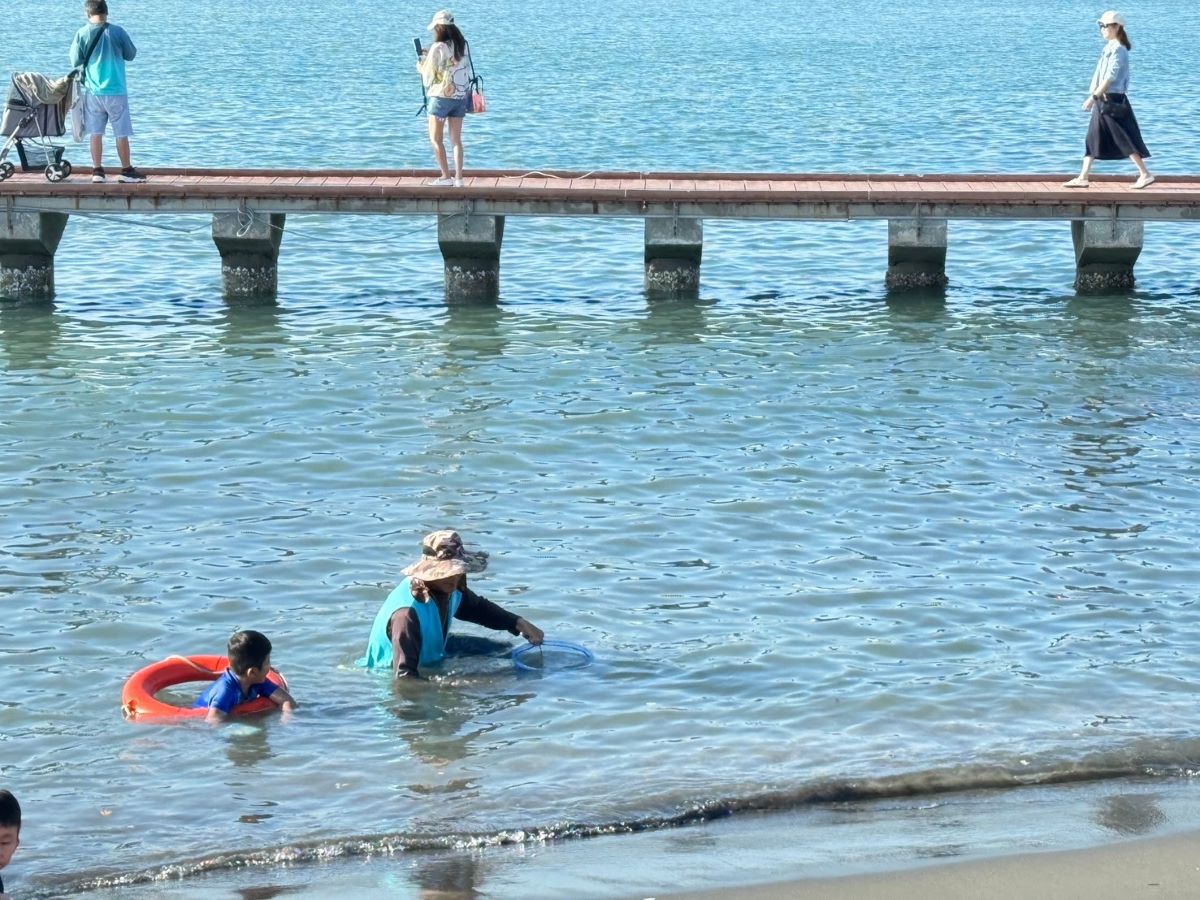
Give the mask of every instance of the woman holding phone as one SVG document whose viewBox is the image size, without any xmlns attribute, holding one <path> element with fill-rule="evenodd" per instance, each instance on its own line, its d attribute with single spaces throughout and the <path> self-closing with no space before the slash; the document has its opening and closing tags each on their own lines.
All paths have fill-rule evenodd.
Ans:
<svg viewBox="0 0 1200 900">
<path fill-rule="evenodd" d="M 462 141 L 462 127 L 467 108 L 471 71 L 466 39 L 455 23 L 453 13 L 443 9 L 435 14 L 427 29 L 434 34 L 434 44 L 429 50 L 421 52 L 417 65 L 426 93 L 429 136 L 441 175 L 430 184 L 441 186 L 462 186 L 464 151 Z M 454 162 L 454 172 L 452 176 L 443 140 L 447 121 Z"/>
<path fill-rule="evenodd" d="M 1097 23 L 1102 37 L 1106 42 L 1095 70 L 1083 109 L 1092 112 L 1085 142 L 1085 154 L 1080 174 L 1063 185 L 1070 188 L 1085 188 L 1089 186 L 1089 172 L 1094 160 L 1114 160 L 1128 158 L 1140 173 L 1131 187 L 1138 189 L 1146 188 L 1156 180 L 1143 162 L 1150 154 L 1143 141 L 1137 121 L 1126 95 L 1130 79 L 1129 52 L 1132 46 L 1126 31 L 1124 17 L 1113 10 L 1102 14 Z"/>
</svg>

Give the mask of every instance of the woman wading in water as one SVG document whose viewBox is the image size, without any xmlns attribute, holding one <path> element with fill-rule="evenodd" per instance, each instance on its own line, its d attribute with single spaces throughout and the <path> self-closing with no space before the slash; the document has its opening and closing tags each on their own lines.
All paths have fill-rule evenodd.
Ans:
<svg viewBox="0 0 1200 900">
<path fill-rule="evenodd" d="M 1143 161 L 1150 153 L 1143 142 L 1138 124 L 1126 95 L 1130 77 L 1129 58 L 1131 43 L 1126 32 L 1124 17 L 1112 10 L 1099 17 L 1098 24 L 1107 43 L 1100 57 L 1091 82 L 1089 94 L 1082 107 L 1092 112 L 1085 143 L 1085 154 L 1079 176 L 1064 183 L 1064 187 L 1085 188 L 1089 186 L 1089 173 L 1094 160 L 1130 159 L 1140 174 L 1131 187 L 1138 189 L 1146 188 L 1156 180 Z"/>
</svg>

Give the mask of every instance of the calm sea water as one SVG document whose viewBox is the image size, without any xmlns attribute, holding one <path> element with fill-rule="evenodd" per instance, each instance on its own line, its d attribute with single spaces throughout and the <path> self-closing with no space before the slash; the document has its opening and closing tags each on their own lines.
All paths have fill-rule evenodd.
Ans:
<svg viewBox="0 0 1200 900">
<path fill-rule="evenodd" d="M 1134 295 L 1076 299 L 1067 225 L 951 223 L 950 286 L 944 297 L 886 298 L 883 223 L 707 223 L 701 300 L 649 303 L 641 294 L 641 223 L 509 219 L 498 305 L 447 308 L 431 219 L 288 219 L 277 306 L 226 306 L 206 219 L 72 219 L 59 251 L 54 305 L 0 306 L 0 778 L 26 805 L 24 843 L 5 880 L 39 891 L 236 866 L 646 829 L 747 809 L 792 809 L 827 800 L 1139 772 L 1180 786 L 1196 760 L 1200 386 L 1196 225 L 1149 225 Z M 612 3 L 584 17 L 577 4 L 500 2 L 456 7 L 489 87 L 493 112 L 467 123 L 468 165 L 522 168 L 846 171 L 1069 171 L 1078 163 L 1085 120 L 1078 107 L 1099 48 L 1092 5 L 830 2 L 803 13 L 793 4 L 678 4 Z M 389 4 L 222 4 L 203 15 L 177 0 L 129 0 L 113 7 L 142 49 L 131 73 L 139 165 L 427 166 L 410 45 L 432 13 Z M 590 669 L 530 676 L 514 672 L 503 641 L 402 688 L 354 668 L 375 611 L 428 529 L 455 526 L 493 556 L 476 589 L 598 657 Z M 120 687 L 133 670 L 171 653 L 220 653 L 230 632 L 263 629 L 303 708 L 290 726 L 273 719 L 221 728 L 131 726 L 119 716 Z M 1158 172 L 1196 172 L 1194 46 L 1200 10 L 1185 2 L 1130 5 L 1135 101 Z M 75 5 L 7 0 L 0 70 L 62 71 Z"/>
</svg>

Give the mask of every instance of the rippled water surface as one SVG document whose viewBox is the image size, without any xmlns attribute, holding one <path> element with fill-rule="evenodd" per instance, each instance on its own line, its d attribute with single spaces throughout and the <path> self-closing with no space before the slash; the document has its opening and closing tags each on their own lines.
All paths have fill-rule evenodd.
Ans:
<svg viewBox="0 0 1200 900">
<path fill-rule="evenodd" d="M 58 252 L 55 304 L 0 307 L 0 777 L 26 804 L 27 829 L 11 875 L 34 887 L 287 848 L 319 858 L 360 842 L 374 851 L 702 816 L 707 808 L 786 805 L 838 790 L 984 783 L 1108 768 L 1187 773 L 1199 724 L 1195 687 L 1200 322 L 1195 224 L 1150 225 L 1133 295 L 1075 298 L 1067 225 L 953 223 L 946 296 L 885 296 L 886 228 L 880 223 L 708 223 L 700 300 L 649 302 L 641 294 L 641 223 L 509 219 L 499 304 L 446 306 L 432 220 L 288 217 L 276 306 L 225 305 L 216 255 L 203 218 L 154 219 L 160 227 L 75 217 Z M 662 5 L 648 25 L 644 4 L 611 3 L 601 23 L 562 3 L 473 5 L 457 10 L 492 87 L 493 113 L 467 125 L 471 163 L 515 167 L 876 171 L 1068 170 L 1077 162 L 1084 122 L 1075 112 L 1098 49 L 1091 6 L 1017 4 L 1009 23 L 980 2 L 896 6 L 846 0 L 800 18 L 793 5 L 759 4 L 766 28 L 725 4 Z M 428 15 L 370 2 L 340 12 L 269 2 L 227 8 L 196 26 L 183 3 L 141 1 L 118 7 L 143 51 L 131 71 L 141 164 L 425 166 L 407 46 Z M 454 659 L 426 683 L 401 686 L 354 668 L 372 617 L 428 529 L 454 526 L 493 555 L 475 589 L 597 656 L 590 668 L 540 673 L 514 670 L 507 636 Z M 119 717 L 120 685 L 139 666 L 172 653 L 218 653 L 235 628 L 265 630 L 303 708 L 290 725 L 274 719 L 222 728 L 132 726 Z M 1183 2 L 1135 9 L 1135 100 L 1159 171 L 1196 171 L 1190 53 L 1198 12 Z M 56 70 L 76 18 L 15 0 L 30 29 L 5 31 L 2 68 Z M 1030 145 L 1017 151 L 997 90 L 1022 93 Z"/>
</svg>

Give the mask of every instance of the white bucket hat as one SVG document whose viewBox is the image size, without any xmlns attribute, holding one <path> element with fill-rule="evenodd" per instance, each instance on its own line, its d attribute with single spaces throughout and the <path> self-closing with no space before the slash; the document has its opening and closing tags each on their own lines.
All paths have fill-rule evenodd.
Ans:
<svg viewBox="0 0 1200 900">
<path fill-rule="evenodd" d="M 1098 20 L 1098 25 L 1108 25 L 1115 24 L 1124 27 L 1126 24 L 1124 17 L 1115 11 L 1110 10 L 1103 13 Z"/>
<path fill-rule="evenodd" d="M 435 14 L 426 29 L 431 32 L 435 30 L 436 26 L 441 25 L 449 25 L 454 24 L 454 15 L 447 9 L 442 9 Z"/>
</svg>

